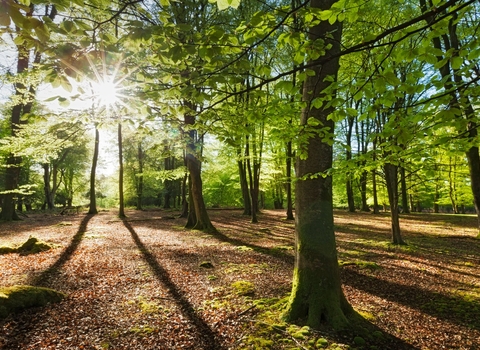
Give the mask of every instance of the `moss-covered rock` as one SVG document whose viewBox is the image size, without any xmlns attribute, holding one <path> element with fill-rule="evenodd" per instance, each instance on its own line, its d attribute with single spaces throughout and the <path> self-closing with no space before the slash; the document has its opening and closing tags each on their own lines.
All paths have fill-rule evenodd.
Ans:
<svg viewBox="0 0 480 350">
<path fill-rule="evenodd" d="M 0 255 L 8 254 L 17 252 L 17 248 L 8 246 L 0 246 Z"/>
<path fill-rule="evenodd" d="M 19 247 L 18 247 L 17 251 L 22 255 L 36 254 L 37 253 L 49 250 L 55 247 L 54 245 L 41 241 L 34 237 L 30 237 L 28 240 Z"/>
<path fill-rule="evenodd" d="M 41 241 L 34 237 L 30 237 L 26 242 L 19 246 L 4 246 L 0 247 L 0 255 L 5 254 L 14 253 L 18 253 L 21 255 L 25 255 L 34 254 L 52 249 L 57 247 L 57 245 Z"/>
<path fill-rule="evenodd" d="M 12 313 L 21 311 L 27 308 L 34 307 L 44 306 L 50 303 L 60 302 L 65 296 L 64 294 L 49 288 L 20 285 L 16 286 L 4 287 L 0 287 L 0 319 L 5 317 Z"/>
</svg>

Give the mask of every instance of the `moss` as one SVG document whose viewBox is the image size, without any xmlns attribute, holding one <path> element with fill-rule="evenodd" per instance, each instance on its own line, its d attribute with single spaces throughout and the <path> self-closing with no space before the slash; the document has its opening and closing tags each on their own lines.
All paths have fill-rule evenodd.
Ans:
<svg viewBox="0 0 480 350">
<path fill-rule="evenodd" d="M 14 253 L 18 253 L 21 255 L 25 255 L 34 254 L 52 249 L 57 247 L 57 245 L 41 241 L 34 237 L 30 237 L 26 242 L 19 246 L 4 246 L 0 247 L 0 255 L 5 254 Z"/>
<path fill-rule="evenodd" d="M 8 254 L 17 252 L 17 248 L 9 246 L 0 246 L 0 255 Z"/>
<path fill-rule="evenodd" d="M 19 286 L 4 287 L 0 288 L 0 318 L 4 318 L 10 314 L 10 313 L 19 312 L 27 308 L 34 307 L 44 306 L 50 303 L 60 302 L 65 296 L 64 294 L 48 288 L 28 286 L 18 285 Z"/>
<path fill-rule="evenodd" d="M 375 320 L 375 316 L 371 313 L 367 311 L 360 310 L 356 310 L 357 313 L 365 319 L 369 321 L 371 321 Z"/>
<path fill-rule="evenodd" d="M 143 337 L 155 332 L 158 331 L 157 328 L 149 326 L 150 325 L 144 325 L 140 326 L 137 326 L 130 328 L 130 332 L 135 333 L 135 334 Z"/>
<path fill-rule="evenodd" d="M 360 346 L 364 346 L 366 343 L 366 342 L 362 337 L 356 336 L 353 340 L 356 345 Z"/>
<path fill-rule="evenodd" d="M 254 250 L 253 249 L 253 248 L 245 246 L 239 246 L 235 248 L 237 249 L 237 250 L 245 252 L 250 251 Z"/>
<path fill-rule="evenodd" d="M 231 286 L 234 290 L 234 293 L 238 295 L 243 296 L 253 295 L 255 291 L 255 287 L 253 283 L 248 281 L 243 280 L 239 280 L 231 284 Z"/>
<path fill-rule="evenodd" d="M 214 266 L 211 262 L 206 261 L 202 261 L 204 262 L 201 262 L 199 266 L 203 268 L 206 268 L 210 269 L 215 267 Z"/>
<path fill-rule="evenodd" d="M 37 253 L 49 250 L 55 247 L 56 246 L 42 241 L 40 241 L 34 237 L 30 237 L 27 241 L 18 248 L 18 252 L 22 255 L 36 254 Z"/>
<path fill-rule="evenodd" d="M 353 265 L 357 266 L 362 269 L 366 269 L 375 270 L 380 268 L 380 266 L 374 262 L 370 262 L 362 260 L 348 261 L 339 260 L 339 266 L 346 266 Z"/>
<path fill-rule="evenodd" d="M 272 348 L 274 344 L 273 340 L 257 337 L 249 336 L 247 340 L 248 345 L 252 345 L 254 349 L 270 349 Z"/>
<path fill-rule="evenodd" d="M 324 348 L 328 347 L 328 340 L 327 340 L 324 338 L 319 338 L 316 342 L 316 347 L 319 348 Z"/>
<path fill-rule="evenodd" d="M 375 338 L 382 339 L 384 338 L 384 336 L 382 332 L 380 331 L 374 331 L 372 334 Z"/>
</svg>

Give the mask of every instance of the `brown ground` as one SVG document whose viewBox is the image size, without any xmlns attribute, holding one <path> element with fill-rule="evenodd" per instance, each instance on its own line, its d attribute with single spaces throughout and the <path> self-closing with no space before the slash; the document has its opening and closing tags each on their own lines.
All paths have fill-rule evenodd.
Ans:
<svg viewBox="0 0 480 350">
<path fill-rule="evenodd" d="M 327 338 L 330 348 L 355 348 L 352 335 L 336 335 L 331 332 L 314 332 L 305 340 L 293 338 L 286 329 L 272 336 L 273 344 L 256 339 L 265 316 L 256 299 L 282 298 L 289 293 L 293 262 L 293 223 L 283 220 L 284 211 L 264 211 L 256 226 L 235 210 L 210 211 L 214 224 L 221 233 L 213 235 L 183 229 L 184 220 L 175 218 L 174 213 L 162 211 L 129 212 L 127 221 L 118 220 L 115 211 L 103 212 L 96 216 L 72 215 L 32 214 L 21 222 L 0 223 L 0 244 L 25 242 L 30 236 L 62 245 L 57 249 L 33 255 L 23 256 L 12 254 L 0 256 L 0 286 L 23 284 L 47 286 L 68 294 L 63 302 L 43 308 L 31 309 L 0 322 L 0 349 L 183 349 L 298 348 L 310 348 L 307 339 Z M 426 215 L 402 216 L 402 226 L 409 248 L 396 248 L 389 245 L 389 217 L 384 215 L 336 212 L 335 218 L 345 294 L 354 307 L 385 334 L 393 336 L 376 343 L 368 339 L 365 349 L 480 349 L 480 240 L 475 239 L 475 218 L 466 216 Z M 254 294 L 242 295 L 231 284 L 240 280 L 252 282 L 255 288 Z M 201 262 L 210 262 L 214 267 L 200 267 Z"/>
</svg>

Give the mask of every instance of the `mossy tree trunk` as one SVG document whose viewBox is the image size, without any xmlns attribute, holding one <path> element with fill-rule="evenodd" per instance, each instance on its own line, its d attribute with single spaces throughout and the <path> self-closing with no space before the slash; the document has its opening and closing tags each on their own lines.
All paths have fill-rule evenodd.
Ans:
<svg viewBox="0 0 480 350">
<path fill-rule="evenodd" d="M 285 316 L 288 321 L 304 320 L 308 326 L 318 328 L 323 320 L 337 329 L 349 327 L 348 315 L 353 312 L 342 291 L 337 256 L 333 219 L 332 177 L 318 175 L 332 168 L 333 149 L 329 140 L 333 140 L 334 124 L 328 117 L 334 110 L 325 103 L 318 109 L 311 106 L 312 100 L 319 98 L 331 98 L 335 93 L 332 80 L 336 80 L 339 67 L 339 57 L 328 58 L 328 56 L 335 55 L 340 51 L 342 25 L 339 21 L 332 24 L 326 21 L 322 22 L 309 30 L 310 40 L 324 39 L 326 45 L 332 45 L 325 55 L 310 63 L 325 62 L 321 65 L 314 66 L 315 76 L 308 76 L 304 84 L 303 99 L 308 103 L 302 112 L 301 125 L 308 127 L 310 137 L 301 147 L 306 157 L 297 157 L 297 175 L 299 179 L 296 185 L 296 223 L 295 266 L 291 296 Z M 336 0 L 312 0 L 311 7 L 327 11 Z M 308 121 L 315 118 L 313 123 Z"/>
</svg>

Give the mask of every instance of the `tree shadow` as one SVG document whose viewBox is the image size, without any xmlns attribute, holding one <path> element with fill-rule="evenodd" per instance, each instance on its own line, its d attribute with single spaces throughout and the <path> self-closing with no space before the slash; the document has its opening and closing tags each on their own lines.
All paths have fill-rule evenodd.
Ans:
<svg viewBox="0 0 480 350">
<path fill-rule="evenodd" d="M 480 320 L 477 315 L 480 314 L 480 304 L 478 300 L 465 298 L 460 295 L 458 296 L 447 295 L 439 293 L 431 292 L 416 286 L 406 285 L 390 282 L 371 275 L 362 274 L 350 268 L 344 268 L 342 271 L 342 283 L 392 302 L 397 303 L 413 308 L 437 318 L 463 326 L 469 327 L 473 329 L 480 330 Z"/>
<path fill-rule="evenodd" d="M 223 242 L 231 244 L 238 247 L 243 246 L 250 248 L 255 251 L 264 254 L 271 256 L 275 258 L 278 258 L 285 262 L 294 263 L 294 256 L 290 254 L 284 252 L 283 250 L 274 248 L 267 248 L 257 245 L 235 238 L 231 238 L 224 234 L 219 231 L 210 235 L 213 237 Z"/>
<path fill-rule="evenodd" d="M 216 339 L 214 331 L 210 327 L 202 318 L 198 316 L 190 302 L 186 298 L 183 293 L 173 282 L 170 277 L 168 272 L 158 263 L 154 254 L 152 254 L 140 239 L 138 235 L 134 229 L 127 221 L 123 221 L 123 223 L 130 233 L 132 238 L 142 255 L 144 260 L 148 263 L 158 280 L 167 287 L 170 293 L 177 304 L 198 330 L 198 334 L 202 337 L 199 340 L 203 349 L 221 349 L 221 348 Z"/>
<path fill-rule="evenodd" d="M 62 266 L 71 258 L 72 254 L 76 251 L 82 240 L 87 230 L 88 224 L 94 214 L 87 214 L 80 223 L 77 233 L 73 236 L 71 241 L 69 245 L 62 253 L 55 263 L 53 264 L 47 269 L 35 277 L 30 281 L 30 284 L 36 286 L 49 286 L 52 276 L 59 272 Z"/>
</svg>

